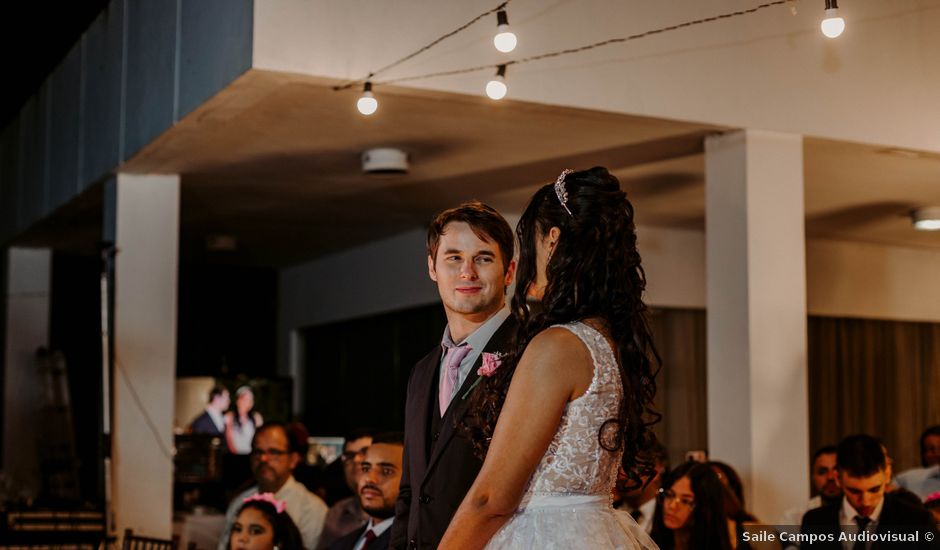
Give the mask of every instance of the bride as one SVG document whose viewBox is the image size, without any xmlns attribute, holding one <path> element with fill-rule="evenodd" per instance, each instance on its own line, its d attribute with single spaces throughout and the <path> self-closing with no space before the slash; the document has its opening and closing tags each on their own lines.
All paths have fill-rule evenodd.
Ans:
<svg viewBox="0 0 940 550">
<path fill-rule="evenodd" d="M 516 229 L 521 245 L 513 312 L 520 320 L 515 351 L 497 362 L 470 407 L 478 412 L 461 426 L 485 460 L 482 470 L 457 511 L 441 543 L 442 549 L 551 549 L 555 548 L 652 549 L 657 547 L 628 514 L 611 509 L 610 492 L 621 466 L 635 484 L 653 466 L 640 461 L 640 451 L 655 440 L 648 426 L 659 417 L 650 407 L 655 393 L 654 365 L 658 360 L 645 319 L 646 307 L 641 299 L 646 283 L 636 246 L 633 209 L 617 179 L 601 167 L 578 172 L 564 170 L 555 183 L 543 186 L 533 196 Z M 526 302 L 541 301 L 541 307 L 529 307 Z"/>
</svg>

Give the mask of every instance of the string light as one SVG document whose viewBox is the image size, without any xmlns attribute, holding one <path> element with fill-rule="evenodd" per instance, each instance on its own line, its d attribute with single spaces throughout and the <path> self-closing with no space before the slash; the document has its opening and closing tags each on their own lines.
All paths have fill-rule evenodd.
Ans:
<svg viewBox="0 0 940 550">
<path fill-rule="evenodd" d="M 499 10 L 497 13 L 497 33 L 494 38 L 494 45 L 498 51 L 505 53 L 511 52 L 516 48 L 517 42 L 517 36 L 509 30 L 508 17 L 505 10 Z"/>
<path fill-rule="evenodd" d="M 507 86 L 505 82 L 506 65 L 504 63 L 503 65 L 499 65 L 495 77 L 488 82 L 485 89 L 487 96 L 494 100 L 502 99 L 507 94 L 508 90 Z"/>
<path fill-rule="evenodd" d="M 825 16 L 820 25 L 821 31 L 827 38 L 835 38 L 841 35 L 845 28 L 845 21 L 839 14 L 837 0 L 825 0 Z"/>
<path fill-rule="evenodd" d="M 495 100 L 504 97 L 508 91 L 505 82 L 505 74 L 507 66 L 532 62 L 581 52 L 614 44 L 623 43 L 690 27 L 753 14 L 771 7 L 787 4 L 791 4 L 796 0 L 771 0 L 750 8 L 722 13 L 712 16 L 653 29 L 628 36 L 608 39 L 582 46 L 555 51 L 507 61 L 498 65 L 484 65 L 381 80 L 380 85 L 391 84 L 439 77 L 461 75 L 489 69 L 497 68 L 497 74 L 486 86 L 487 95 Z M 361 83 L 365 84 L 363 96 L 359 99 L 359 110 L 364 114 L 373 114 L 377 108 L 377 102 L 371 92 L 371 80 L 373 76 L 398 65 L 414 57 L 446 39 L 460 32 L 486 16 L 503 11 L 509 0 L 507 0 L 496 7 L 476 17 L 469 22 L 435 40 L 403 58 L 371 73 L 364 79 L 347 81 L 333 87 L 334 91 L 346 90 Z M 836 0 L 826 0 L 827 15 L 833 10 L 837 10 Z M 844 20 L 838 18 L 843 29 Z M 503 18 L 497 15 L 499 24 Z"/>
<path fill-rule="evenodd" d="M 360 113 L 367 116 L 376 112 L 378 105 L 378 103 L 373 94 L 371 81 L 365 81 L 363 92 L 357 103 L 357 107 Z"/>
</svg>

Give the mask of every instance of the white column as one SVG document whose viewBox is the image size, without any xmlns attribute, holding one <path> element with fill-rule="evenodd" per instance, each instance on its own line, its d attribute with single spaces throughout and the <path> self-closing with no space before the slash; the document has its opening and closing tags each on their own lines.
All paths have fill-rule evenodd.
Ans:
<svg viewBox="0 0 940 550">
<path fill-rule="evenodd" d="M 116 249 L 114 282 L 114 346 L 112 464 L 113 495 L 112 506 L 117 534 L 130 527 L 137 534 L 169 539 L 172 533 L 173 439 L 174 389 L 176 370 L 177 300 L 180 187 L 179 175 L 136 175 L 118 174 L 114 190 L 112 219 Z"/>
<path fill-rule="evenodd" d="M 774 523 L 786 508 L 805 502 L 809 496 L 809 455 L 806 320 L 806 293 L 802 138 L 798 135 L 746 130 L 706 139 L 706 208 L 708 437 L 711 458 L 729 463 L 743 476 L 747 507 L 763 521 Z"/>
<path fill-rule="evenodd" d="M 4 374 L 3 455 L 2 471 L 14 482 L 14 491 L 20 496 L 37 497 L 41 487 L 41 474 L 39 466 L 38 433 L 30 419 L 35 419 L 39 411 L 42 380 L 36 367 L 36 353 L 38 348 L 48 346 L 50 302 L 51 250 L 42 248 L 10 248 L 7 253 L 6 321 Z"/>
</svg>

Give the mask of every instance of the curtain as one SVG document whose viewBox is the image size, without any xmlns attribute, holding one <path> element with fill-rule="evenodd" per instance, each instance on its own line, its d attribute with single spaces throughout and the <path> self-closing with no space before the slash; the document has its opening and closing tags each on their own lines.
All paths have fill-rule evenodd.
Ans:
<svg viewBox="0 0 940 550">
<path fill-rule="evenodd" d="M 940 423 L 940 324 L 874 320 L 810 317 L 808 326 L 810 422 L 811 449 L 838 442 L 841 437 L 855 433 L 866 433 L 881 437 L 895 463 L 895 472 L 920 465 L 919 436 L 925 427 Z"/>
<path fill-rule="evenodd" d="M 705 310 L 658 309 L 653 311 L 650 320 L 655 345 L 662 358 L 662 367 L 657 378 L 656 408 L 663 416 L 662 421 L 654 427 L 657 437 L 668 449 L 671 465 L 677 465 L 684 461 L 685 453 L 690 450 L 707 450 L 706 321 Z"/>
</svg>

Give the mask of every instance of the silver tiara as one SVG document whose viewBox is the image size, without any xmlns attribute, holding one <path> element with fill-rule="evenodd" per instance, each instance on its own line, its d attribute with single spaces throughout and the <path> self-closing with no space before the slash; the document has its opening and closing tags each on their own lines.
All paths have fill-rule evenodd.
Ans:
<svg viewBox="0 0 940 550">
<path fill-rule="evenodd" d="M 564 169 L 554 183 L 554 187 L 556 195 L 560 203 L 568 213 L 568 215 L 574 217 L 567 205 L 568 198 L 568 194 L 565 188 L 565 177 L 574 171 L 570 169 Z"/>
</svg>

